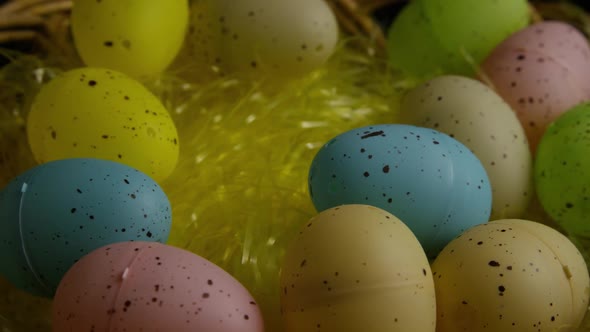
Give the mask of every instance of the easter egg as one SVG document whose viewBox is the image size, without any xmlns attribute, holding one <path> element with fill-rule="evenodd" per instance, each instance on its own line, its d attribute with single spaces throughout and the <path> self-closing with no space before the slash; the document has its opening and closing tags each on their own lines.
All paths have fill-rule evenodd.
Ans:
<svg viewBox="0 0 590 332">
<path fill-rule="evenodd" d="M 121 162 L 138 169 L 159 181 L 171 174 L 178 160 L 179 148 L 176 128 L 169 114 L 160 101 L 141 84 L 123 74 L 110 70 L 94 68 L 82 68 L 65 72 L 47 83 L 35 97 L 27 121 L 27 133 L 32 152 L 39 163 L 68 158 L 97 158 Z"/>
<path fill-rule="evenodd" d="M 546 212 L 570 234 L 586 237 L 590 236 L 590 225 L 587 220 L 590 215 L 589 195 L 590 173 L 590 147 L 588 143 L 590 139 L 590 104 L 584 104 L 573 108 L 562 115 L 554 122 L 550 124 L 539 145 L 535 162 L 535 168 L 534 172 L 536 188 L 539 199 Z"/>
<path fill-rule="evenodd" d="M 480 161 L 462 144 L 447 135 L 434 130 L 415 126 L 394 124 L 390 125 L 378 125 L 354 129 L 339 135 L 328 142 L 321 148 L 313 159 L 308 178 L 310 196 L 318 212 L 344 204 L 367 204 L 386 210 L 402 220 L 416 235 L 429 257 L 434 257 L 450 240 L 469 227 L 489 220 L 492 199 L 489 179 Z"/>
<path fill-rule="evenodd" d="M 344 205 L 323 211 L 312 219 L 304 226 L 288 248 L 281 270 L 281 302 L 285 332 L 323 331 L 327 332 L 348 331 L 384 332 L 389 331 L 435 331 L 436 303 L 434 295 L 434 285 L 428 260 L 419 242 L 407 226 L 397 218 L 386 211 L 368 205 Z"/>
<path fill-rule="evenodd" d="M 529 332 L 546 331 L 574 331 L 580 324 L 587 310 L 590 287 L 587 267 L 581 254 L 567 238 L 555 230 L 544 225 L 530 221 L 513 219 L 494 221 L 471 228 L 444 248 L 432 265 L 437 301 L 437 332 L 471 331 L 501 332 L 508 331 Z"/>
<path fill-rule="evenodd" d="M 531 148 L 535 151 L 541 137 L 549 124 L 565 111 L 582 102 L 590 99 L 590 46 L 582 33 L 566 23 L 549 21 L 536 24 L 514 34 L 497 47 L 483 63 L 482 69 L 496 90 L 512 107 L 516 111 L 528 137 Z"/>
<path fill-rule="evenodd" d="M 152 179 L 137 170 L 116 162 L 94 159 L 66 159 L 40 165 L 18 176 L 0 192 L 0 262 L 0 273 L 16 286 L 37 295 L 52 296 L 65 272 L 82 256 L 99 247 L 114 242 L 139 240 L 165 242 L 169 235 L 171 224 L 171 213 L 170 204 L 164 192 Z"/>
<path fill-rule="evenodd" d="M 462 72 L 460 68 L 464 65 L 460 55 L 449 51 L 444 48 L 436 36 L 434 35 L 430 21 L 424 11 L 422 4 L 417 1 L 410 1 L 403 9 L 397 17 L 388 32 L 387 46 L 389 62 L 397 69 L 401 70 L 405 73 L 420 76 L 433 76 L 446 71 L 455 72 Z"/>
<path fill-rule="evenodd" d="M 430 18 L 433 32 L 443 46 L 447 49 L 457 53 L 463 50 L 478 63 L 486 57 L 493 49 L 497 45 L 513 33 L 525 27 L 529 20 L 529 12 L 528 1 L 522 0 L 499 1 L 495 0 L 481 0 L 476 2 L 469 0 L 418 0 L 423 5 L 426 15 Z"/>
<path fill-rule="evenodd" d="M 110 68 L 123 72 L 134 77 L 145 77 L 159 74 L 173 61 L 183 44 L 188 23 L 189 7 L 187 0 L 159 0 L 155 1 L 135 0 L 74 0 L 72 14 L 72 31 L 75 45 L 82 59 L 87 66 Z"/>
<path fill-rule="evenodd" d="M 242 285 L 225 271 L 203 258 L 185 250 L 163 244 L 138 242 L 122 242 L 102 247 L 85 256 L 67 272 L 57 290 L 53 306 L 53 331 L 180 331 L 263 332 L 263 321 L 256 302 Z"/>
<path fill-rule="evenodd" d="M 214 68 L 222 74 L 234 73 L 259 76 L 263 73 L 275 75 L 295 76 L 306 73 L 322 65 L 334 51 L 338 38 L 338 26 L 335 16 L 326 2 L 318 0 L 301 0 L 297 1 L 285 0 L 242 0 L 238 2 L 231 0 L 205 0 L 194 2 L 192 9 L 192 19 L 189 40 L 192 45 L 192 60 L 199 64 Z"/>
<path fill-rule="evenodd" d="M 425 83 L 409 92 L 402 101 L 402 116 L 405 122 L 419 126 L 433 128 L 447 134 L 461 142 L 477 156 L 488 174 L 492 191 L 492 206 L 491 219 L 520 218 L 526 210 L 533 195 L 532 180 L 532 159 L 524 130 L 512 109 L 492 90 L 478 81 L 460 76 L 441 76 Z"/>
<path fill-rule="evenodd" d="M 421 0 L 409 5 L 395 20 L 388 31 L 388 50 L 390 62 L 394 67 L 411 75 L 424 76 L 433 76 L 441 73 L 464 74 L 473 74 L 473 68 L 489 54 L 497 44 L 514 32 L 526 26 L 528 22 L 528 6 L 525 0 L 506 1 L 484 0 L 480 1 L 458 0 Z M 407 47 L 415 44 L 418 47 Z"/>
</svg>

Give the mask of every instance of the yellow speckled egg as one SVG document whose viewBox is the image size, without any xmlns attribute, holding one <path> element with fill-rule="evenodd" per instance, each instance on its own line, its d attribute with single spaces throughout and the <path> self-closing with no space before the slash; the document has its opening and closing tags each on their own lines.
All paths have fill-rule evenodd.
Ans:
<svg viewBox="0 0 590 332">
<path fill-rule="evenodd" d="M 514 219 L 504 219 L 473 227 L 451 242 L 440 254 L 432 265 L 437 301 L 437 332 L 469 331 L 474 332 L 503 332 L 574 331 L 580 324 L 587 310 L 590 285 L 587 267 L 583 258 L 574 245 L 563 235 L 550 227 L 530 221 Z"/>
<path fill-rule="evenodd" d="M 481 82 L 461 76 L 440 76 L 412 90 L 405 96 L 402 106 L 402 116 L 406 122 L 419 126 L 433 128 L 448 134 L 467 146 L 479 158 L 487 173 L 492 187 L 493 201 L 491 219 L 518 218 L 524 214 L 533 195 L 532 182 L 532 158 L 524 130 L 516 115 L 503 99 Z"/>
<path fill-rule="evenodd" d="M 196 62 L 216 67 L 223 74 L 228 73 L 255 74 L 266 73 L 290 76 L 303 74 L 320 66 L 333 52 L 338 40 L 338 25 L 334 14 L 328 5 L 324 0 L 239 0 L 202 0 L 194 2 L 188 41 L 192 44 L 193 57 Z"/>
<path fill-rule="evenodd" d="M 305 225 L 288 250 L 281 271 L 281 303 L 285 332 L 306 332 L 315 331 L 330 332 L 353 331 L 376 332 L 435 332 L 436 308 L 433 279 L 427 258 L 416 237 L 404 223 L 386 211 L 368 205 L 343 205 L 323 211 Z"/>
<path fill-rule="evenodd" d="M 58 76 L 43 87 L 34 100 L 27 121 L 27 133 L 32 152 L 39 163 L 68 158 L 97 158 L 121 162 L 144 172 L 156 180 L 162 180 L 171 174 L 178 160 L 179 144 L 176 128 L 168 112 L 157 98 L 141 84 L 121 73 L 112 70 L 93 68 L 84 68 L 68 71 Z"/>
<path fill-rule="evenodd" d="M 149 76 L 157 74 L 164 70 L 173 60 L 182 46 L 188 24 L 189 9 L 188 0 L 74 0 L 72 15 L 72 29 L 75 45 L 84 62 L 89 66 L 102 67 L 114 69 L 135 77 Z"/>
</svg>

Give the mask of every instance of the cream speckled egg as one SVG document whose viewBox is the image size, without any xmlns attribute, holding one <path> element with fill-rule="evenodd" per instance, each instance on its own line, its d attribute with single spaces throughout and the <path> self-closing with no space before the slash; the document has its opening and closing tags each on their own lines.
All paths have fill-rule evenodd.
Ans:
<svg viewBox="0 0 590 332">
<path fill-rule="evenodd" d="M 518 119 L 510 107 L 492 90 L 478 81 L 469 78 L 457 76 L 440 76 L 412 90 L 405 96 L 402 106 L 402 115 L 405 121 L 415 125 L 433 128 L 448 134 L 467 146 L 479 158 L 487 173 L 491 183 L 493 199 L 491 219 L 518 218 L 525 212 L 532 196 L 532 160 L 525 133 Z"/>
<path fill-rule="evenodd" d="M 386 332 L 396 331 L 431 332 L 435 330 L 435 309 L 434 286 L 428 260 L 417 239 L 402 221 L 382 209 L 366 205 L 344 205 L 323 211 L 305 225 L 288 250 L 281 272 L 281 301 L 285 332 L 308 332 L 312 331 L 333 332 L 347 331 Z"/>
<path fill-rule="evenodd" d="M 450 243 L 435 260 L 432 266 L 436 289 L 437 305 L 437 332 L 469 331 L 474 332 L 497 332 L 514 331 L 523 332 L 554 331 L 573 331 L 581 322 L 588 308 L 589 282 L 588 271 L 583 258 L 578 250 L 564 235 L 544 225 L 530 221 L 513 219 L 495 221 L 472 228 Z"/>
<path fill-rule="evenodd" d="M 324 0 L 269 0 L 202 0 L 194 2 L 192 9 L 192 22 L 189 34 L 189 41 L 195 62 L 217 67 L 223 73 L 239 72 L 258 75 L 263 72 L 290 76 L 305 73 L 318 67 L 332 54 L 338 39 L 338 26 L 334 14 Z"/>
</svg>

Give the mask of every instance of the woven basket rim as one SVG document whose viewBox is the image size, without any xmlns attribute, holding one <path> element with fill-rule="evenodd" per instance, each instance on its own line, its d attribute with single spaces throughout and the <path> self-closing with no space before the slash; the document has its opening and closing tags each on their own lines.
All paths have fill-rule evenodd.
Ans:
<svg viewBox="0 0 590 332">
<path fill-rule="evenodd" d="M 36 52 L 42 53 L 55 46 L 72 52 L 69 24 L 69 16 L 74 0 L 8 0 L 0 6 L 0 47 L 11 42 L 30 42 L 38 45 Z M 397 4 L 406 3 L 412 0 L 324 0 L 332 8 L 342 30 L 346 35 L 367 37 L 355 41 L 358 46 L 362 47 L 373 54 L 385 55 L 387 39 L 386 32 L 373 17 L 373 13 L 381 8 Z M 529 1 L 532 22 L 541 21 L 545 18 L 566 20 L 581 30 L 590 37 L 590 16 L 584 11 L 569 2 L 553 2 Z M 191 2 L 196 0 L 187 0 Z"/>
</svg>

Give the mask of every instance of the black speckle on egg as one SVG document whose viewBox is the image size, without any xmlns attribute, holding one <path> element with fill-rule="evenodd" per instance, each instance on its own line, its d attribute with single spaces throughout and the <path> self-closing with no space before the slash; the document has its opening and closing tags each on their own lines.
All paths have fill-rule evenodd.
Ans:
<svg viewBox="0 0 590 332">
<path fill-rule="evenodd" d="M 383 131 L 373 131 L 375 132 L 371 132 L 364 134 L 366 135 L 361 136 L 361 139 L 365 139 L 373 137 L 381 136 L 384 137 L 385 135 Z"/>
</svg>

